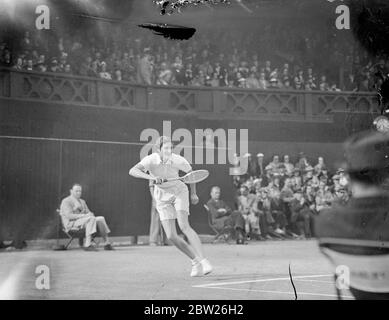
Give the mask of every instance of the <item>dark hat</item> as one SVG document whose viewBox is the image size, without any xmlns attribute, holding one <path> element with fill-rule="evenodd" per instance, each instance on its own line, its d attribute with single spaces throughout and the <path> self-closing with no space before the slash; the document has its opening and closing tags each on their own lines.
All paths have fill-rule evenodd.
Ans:
<svg viewBox="0 0 389 320">
<path fill-rule="evenodd" d="M 365 131 L 352 136 L 344 144 L 344 152 L 345 162 L 342 166 L 346 171 L 351 172 L 366 170 L 377 170 L 389 167 L 389 133 L 385 133 L 371 130 Z"/>
</svg>

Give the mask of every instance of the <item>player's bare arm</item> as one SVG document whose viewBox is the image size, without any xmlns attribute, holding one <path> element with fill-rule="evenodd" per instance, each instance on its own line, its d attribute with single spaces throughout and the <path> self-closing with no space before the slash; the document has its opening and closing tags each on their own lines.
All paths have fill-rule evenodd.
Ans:
<svg viewBox="0 0 389 320">
<path fill-rule="evenodd" d="M 138 178 L 155 181 L 156 184 L 159 184 L 163 182 L 163 179 L 159 178 L 152 177 L 151 175 L 146 173 L 147 170 L 146 170 L 142 164 L 139 163 L 137 164 L 129 170 L 129 175 L 133 177 Z"/>
</svg>

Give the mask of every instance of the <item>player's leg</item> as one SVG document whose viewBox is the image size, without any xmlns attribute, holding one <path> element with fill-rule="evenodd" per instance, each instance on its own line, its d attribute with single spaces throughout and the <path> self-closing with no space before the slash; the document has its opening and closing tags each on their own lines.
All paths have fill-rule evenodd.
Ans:
<svg viewBox="0 0 389 320">
<path fill-rule="evenodd" d="M 185 187 L 175 196 L 174 205 L 177 214 L 176 218 L 179 226 L 181 230 L 187 238 L 189 243 L 192 247 L 195 252 L 197 257 L 201 260 L 203 259 L 203 254 L 202 247 L 200 239 L 195 231 L 190 227 L 188 218 L 189 214 L 189 193 L 187 188 Z"/>
<path fill-rule="evenodd" d="M 161 222 L 166 234 L 167 238 L 181 251 L 188 256 L 191 260 L 192 265 L 191 276 L 193 277 L 200 276 L 204 274 L 203 268 L 199 258 L 197 257 L 195 252 L 191 246 L 185 241 L 180 237 L 178 235 L 176 230 L 175 219 L 163 219 L 161 216 Z"/>
<path fill-rule="evenodd" d="M 177 221 L 179 226 L 181 230 L 187 238 L 189 243 L 193 248 L 198 258 L 202 259 L 204 258 L 201 241 L 199 237 L 189 224 L 188 216 L 188 212 L 181 210 L 177 212 Z"/>
<path fill-rule="evenodd" d="M 180 237 L 178 236 L 175 223 L 175 219 L 163 219 L 165 220 L 161 220 L 164 230 L 168 239 L 169 240 L 181 251 L 185 254 L 191 259 L 193 260 L 196 258 L 196 254 L 192 247 L 185 241 Z"/>
<path fill-rule="evenodd" d="M 210 273 L 214 269 L 208 260 L 204 258 L 201 241 L 198 235 L 192 228 L 189 223 L 188 216 L 189 215 L 188 211 L 181 210 L 177 212 L 177 220 L 180 228 L 187 238 L 191 246 L 194 250 L 197 256 L 194 263 L 199 262 L 201 265 L 203 273 L 206 274 Z"/>
</svg>

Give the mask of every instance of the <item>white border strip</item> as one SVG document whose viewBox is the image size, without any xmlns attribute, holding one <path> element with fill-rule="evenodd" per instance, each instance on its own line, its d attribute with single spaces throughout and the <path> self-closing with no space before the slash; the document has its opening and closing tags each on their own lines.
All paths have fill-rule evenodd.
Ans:
<svg viewBox="0 0 389 320">
<path fill-rule="evenodd" d="M 263 293 L 282 294 L 294 295 L 294 292 L 277 291 L 265 290 L 248 289 L 244 289 L 225 287 L 218 287 L 214 286 L 216 287 L 207 287 L 207 289 L 212 289 L 227 290 L 236 291 L 257 292 Z M 299 292 L 298 290 L 297 295 L 307 295 L 314 296 L 331 297 L 338 298 L 338 296 L 337 295 L 329 294 L 315 293 L 303 292 Z M 356 299 L 354 297 L 345 295 L 341 295 L 342 298 L 352 299 Z"/>
<path fill-rule="evenodd" d="M 222 282 L 206 284 L 193 286 L 194 287 L 202 288 L 218 286 L 230 285 L 241 284 L 249 283 L 266 282 L 275 281 L 290 280 L 290 278 L 288 277 L 284 277 L 282 278 L 261 279 L 253 280 L 240 281 L 228 282 Z M 292 276 L 292 279 L 303 279 L 307 278 L 326 277 L 333 276 L 333 274 L 324 274 L 320 275 L 316 275 L 298 276 Z"/>
</svg>

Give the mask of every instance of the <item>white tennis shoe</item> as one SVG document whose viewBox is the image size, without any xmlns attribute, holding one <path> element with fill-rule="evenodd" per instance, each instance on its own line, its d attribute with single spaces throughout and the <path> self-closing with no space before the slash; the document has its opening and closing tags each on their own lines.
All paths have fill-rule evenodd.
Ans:
<svg viewBox="0 0 389 320">
<path fill-rule="evenodd" d="M 198 262 L 197 262 L 193 264 L 192 263 L 192 268 L 190 276 L 193 277 L 198 277 L 203 275 L 203 273 L 202 264 Z"/>
<path fill-rule="evenodd" d="M 206 259 L 204 259 L 200 261 L 200 263 L 202 267 L 203 274 L 206 275 L 212 272 L 213 268 L 209 261 Z"/>
</svg>

